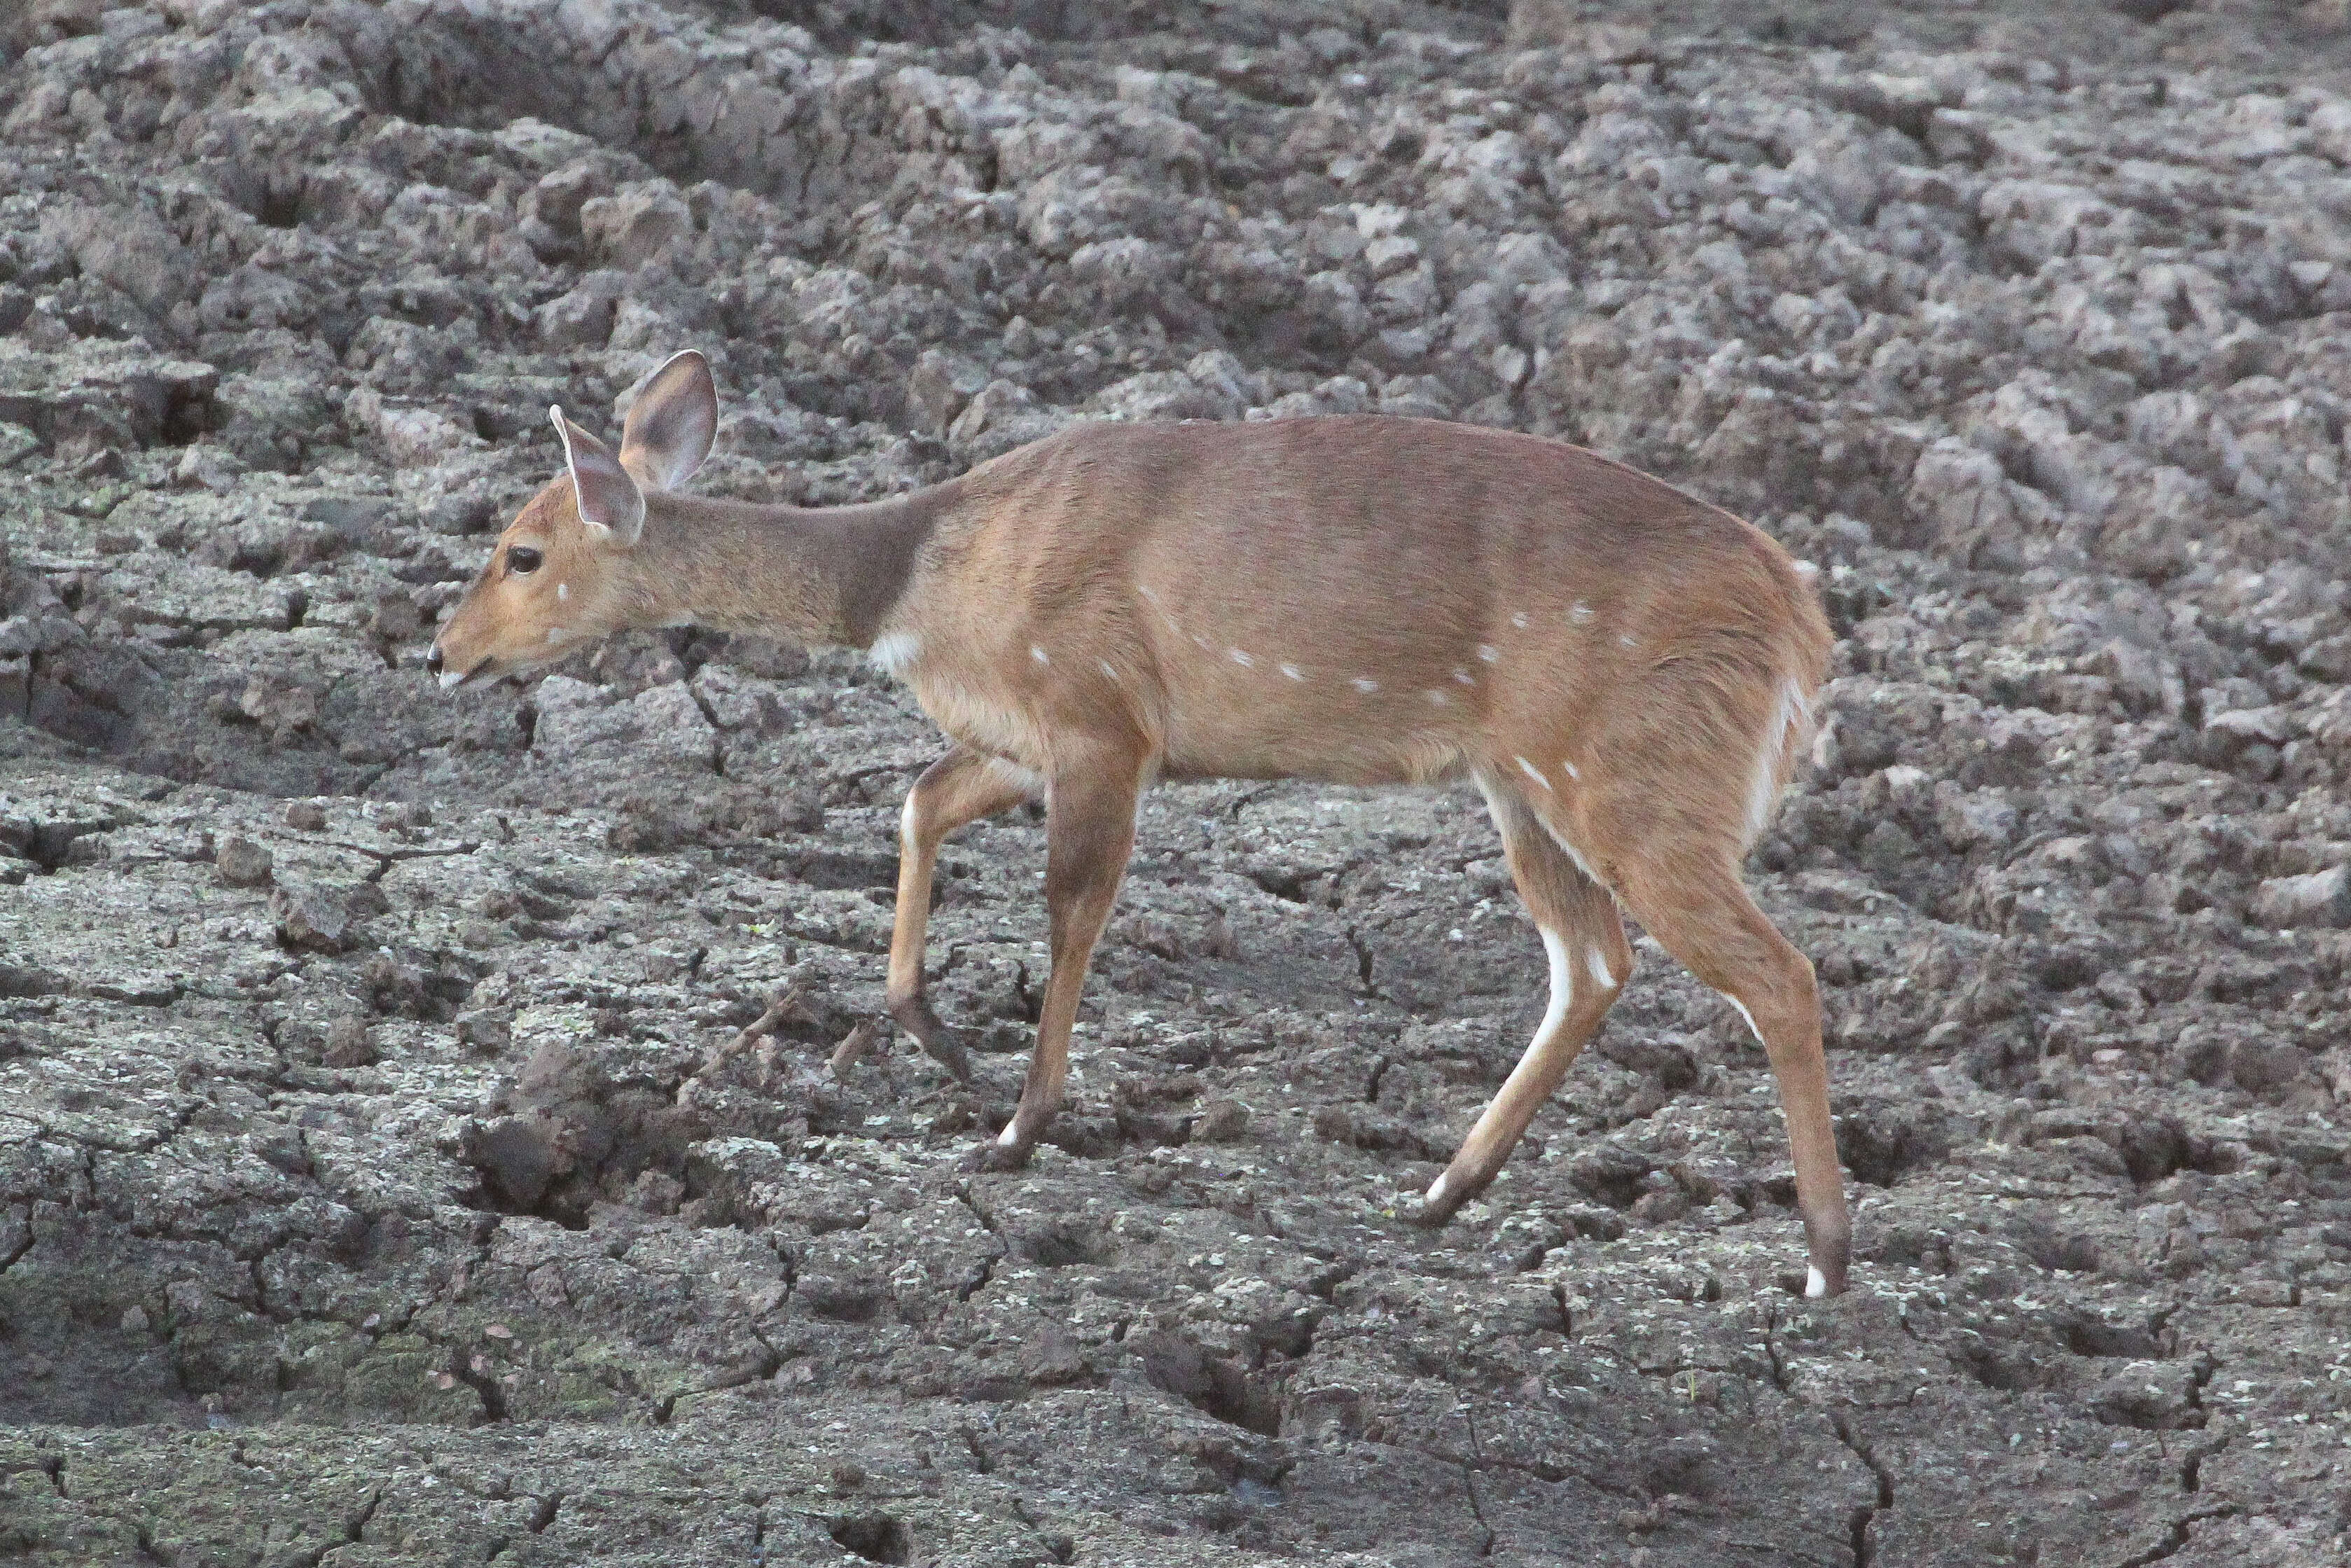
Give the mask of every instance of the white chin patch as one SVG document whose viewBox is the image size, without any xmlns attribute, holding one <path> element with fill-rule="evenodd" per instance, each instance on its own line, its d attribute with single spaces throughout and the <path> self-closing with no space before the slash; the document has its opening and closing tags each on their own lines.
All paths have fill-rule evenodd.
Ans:
<svg viewBox="0 0 2351 1568">
<path fill-rule="evenodd" d="M 455 688 L 465 678 L 464 673 L 456 670 L 445 669 L 437 676 L 439 686 L 444 691 Z"/>
<path fill-rule="evenodd" d="M 1827 1281 L 1818 1267 L 1809 1268 L 1804 1294 L 1809 1298 L 1824 1297 L 1827 1293 Z"/>
<path fill-rule="evenodd" d="M 1442 1202 L 1447 1187 L 1448 1173 L 1440 1175 L 1427 1190 L 1425 1199 L 1427 1203 L 1433 1205 Z"/>
</svg>

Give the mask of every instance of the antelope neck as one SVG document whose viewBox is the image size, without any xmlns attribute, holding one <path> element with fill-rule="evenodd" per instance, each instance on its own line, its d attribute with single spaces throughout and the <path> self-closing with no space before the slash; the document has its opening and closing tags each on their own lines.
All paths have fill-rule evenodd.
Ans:
<svg viewBox="0 0 2351 1568">
<path fill-rule="evenodd" d="M 650 495 L 643 536 L 628 556 L 637 624 L 691 623 L 718 630 L 769 636 L 803 645 L 867 646 L 914 570 L 920 551 L 932 532 L 946 486 L 854 506 L 812 509 L 673 495 Z"/>
</svg>

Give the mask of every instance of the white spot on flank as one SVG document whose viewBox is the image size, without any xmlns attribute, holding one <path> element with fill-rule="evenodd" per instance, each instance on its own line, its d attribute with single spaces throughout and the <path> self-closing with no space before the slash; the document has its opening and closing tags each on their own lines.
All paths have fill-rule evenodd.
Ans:
<svg viewBox="0 0 2351 1568">
<path fill-rule="evenodd" d="M 1514 759 L 1520 768 L 1547 790 L 1552 788 L 1546 776 L 1523 756 L 1515 756 Z"/>
<path fill-rule="evenodd" d="M 1618 640 L 1621 645 L 1627 648 L 1637 646 L 1637 639 L 1632 633 L 1620 633 Z"/>
<path fill-rule="evenodd" d="M 909 632 L 890 632 L 877 638 L 868 650 L 869 660 L 875 666 L 893 676 L 902 675 L 920 656 L 921 643 L 920 638 Z"/>
<path fill-rule="evenodd" d="M 1432 690 L 1426 691 L 1425 695 L 1432 705 L 1441 706 L 1448 705 L 1450 698 L 1441 690 Z"/>
<path fill-rule="evenodd" d="M 1157 603 L 1157 596 L 1148 586 L 1139 585 L 1137 591 L 1141 597 L 1146 601 L 1154 603 Z"/>
<path fill-rule="evenodd" d="M 1530 623 L 1530 618 L 1526 612 L 1520 612 L 1512 614 L 1511 622 L 1514 628 L 1524 630 Z"/>
<path fill-rule="evenodd" d="M 1432 1206 L 1441 1202 L 1447 1186 L 1447 1173 L 1439 1175 L 1427 1190 L 1425 1201 Z"/>
<path fill-rule="evenodd" d="M 452 689 L 461 684 L 465 677 L 464 673 L 454 669 L 445 669 L 438 675 L 438 685 L 444 691 Z"/>
<path fill-rule="evenodd" d="M 1562 766 L 1568 777 L 1572 779 L 1580 779 L 1580 772 L 1572 761 L 1562 759 Z"/>
<path fill-rule="evenodd" d="M 1050 659 L 1046 652 L 1040 646 L 1032 644 L 1029 651 L 1033 660 L 1040 664 L 1050 665 Z"/>
<path fill-rule="evenodd" d="M 1818 1267 L 1809 1267 L 1804 1294 L 1809 1298 L 1824 1297 L 1827 1293 L 1827 1281 Z"/>
<path fill-rule="evenodd" d="M 1475 684 L 1476 677 L 1466 668 L 1457 668 L 1453 673 L 1452 678 L 1458 683 L 1467 685 Z"/>
<path fill-rule="evenodd" d="M 559 583 L 556 590 L 556 595 L 559 601 L 568 601 L 569 594 L 568 583 Z"/>
<path fill-rule="evenodd" d="M 566 629 L 559 626 L 552 626 L 548 629 L 545 641 L 549 643 L 554 643 L 559 641 L 567 634 Z"/>
<path fill-rule="evenodd" d="M 1352 684 L 1355 689 L 1365 694 L 1374 693 L 1379 690 L 1379 683 L 1375 680 L 1361 676 L 1353 678 Z"/>
<path fill-rule="evenodd" d="M 1588 603 L 1580 601 L 1573 603 L 1570 612 L 1571 620 L 1579 624 L 1587 622 L 1593 617 L 1593 612 Z"/>
<path fill-rule="evenodd" d="M 1304 678 L 1301 670 L 1294 664 L 1284 663 L 1279 665 L 1280 673 L 1290 680 L 1301 682 Z"/>
<path fill-rule="evenodd" d="M 1232 648 L 1228 651 L 1228 657 L 1236 664 L 1245 667 L 1253 667 L 1255 661 L 1252 655 L 1238 648 Z"/>
<path fill-rule="evenodd" d="M 1607 988 L 1613 988 L 1616 983 L 1604 956 L 1599 948 L 1593 947 L 1588 951 L 1586 960 L 1587 968 L 1597 985 Z"/>
<path fill-rule="evenodd" d="M 1480 644 L 1478 650 L 1478 656 L 1483 662 L 1489 664 L 1497 663 L 1500 655 L 1498 648 L 1491 644 Z"/>
<path fill-rule="evenodd" d="M 1119 678 L 1116 669 L 1106 660 L 1098 660 L 1099 666 L 1106 677 L 1115 681 Z"/>
</svg>

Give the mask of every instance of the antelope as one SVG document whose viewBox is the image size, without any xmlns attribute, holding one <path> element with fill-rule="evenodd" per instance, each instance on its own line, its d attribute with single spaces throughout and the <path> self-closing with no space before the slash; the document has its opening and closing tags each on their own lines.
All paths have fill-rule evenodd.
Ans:
<svg viewBox="0 0 2351 1568">
<path fill-rule="evenodd" d="M 1779 1088 L 1810 1256 L 1807 1295 L 1837 1293 L 1847 1281 L 1850 1227 L 1831 1119 L 1814 969 L 1749 897 L 1740 868 L 1804 747 L 1832 643 L 1812 576 L 1761 530 L 1644 474 L 1577 447 L 1528 435 L 1419 419 L 1357 415 L 1238 423 L 1081 423 L 929 487 L 868 504 L 802 509 L 682 494 L 716 440 L 719 402 L 707 361 L 688 350 L 652 376 L 626 413 L 618 455 L 554 408 L 566 468 L 523 507 L 434 642 L 425 664 L 445 688 L 549 664 L 613 631 L 688 625 L 859 650 L 904 684 L 954 744 L 906 794 L 886 997 L 889 1012 L 946 1070 L 969 1082 L 967 1051 L 926 1000 L 924 954 L 934 868 L 943 839 L 966 824 L 1043 799 L 1050 963 L 1032 1058 L 1015 1111 L 976 1166 L 1019 1168 L 1060 1106 L 1083 977 L 1131 855 L 1140 794 L 1157 780 L 1298 778 L 1363 786 L 1471 779 L 1483 796 L 1549 962 L 1549 1003 L 1531 1040 L 1413 1218 L 1437 1226 L 1487 1187 L 1634 973 L 1620 908 L 1740 1013 L 1765 1050 Z"/>
</svg>

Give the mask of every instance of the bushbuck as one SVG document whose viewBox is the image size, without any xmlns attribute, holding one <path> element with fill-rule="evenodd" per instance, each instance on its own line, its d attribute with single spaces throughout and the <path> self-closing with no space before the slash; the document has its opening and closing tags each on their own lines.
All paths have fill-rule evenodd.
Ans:
<svg viewBox="0 0 2351 1568">
<path fill-rule="evenodd" d="M 1354 416 L 1240 423 L 1082 423 L 933 486 L 867 504 L 808 509 L 697 497 L 680 491 L 713 447 L 719 405 L 708 363 L 691 350 L 663 366 L 632 402 L 616 455 L 554 408 L 567 468 L 523 507 L 436 638 L 426 662 L 444 686 L 542 665 L 613 631 L 687 625 L 861 650 L 904 684 L 954 744 L 906 795 L 886 997 L 892 1016 L 957 1077 L 969 1077 L 967 1051 L 926 1000 L 923 952 L 935 861 L 946 834 L 1027 800 L 1045 802 L 1050 961 L 1033 1055 L 1016 1110 L 977 1163 L 1009 1168 L 1024 1162 L 1061 1101 L 1083 975 L 1132 852 L 1139 794 L 1158 779 L 1300 778 L 1367 786 L 1469 779 L 1483 795 L 1549 961 L 1549 1005 L 1523 1055 L 1426 1195 L 1417 1218 L 1440 1224 L 1490 1182 L 1632 975 L 1619 905 L 1740 1013 L 1761 1040 L 1778 1082 L 1810 1251 L 1809 1294 L 1844 1289 L 1851 1232 L 1831 1121 L 1814 970 L 1750 899 L 1740 869 L 1805 744 L 1832 643 L 1811 575 L 1760 529 L 1639 472 L 1573 446 L 1519 434 L 1418 419 Z"/>
</svg>

